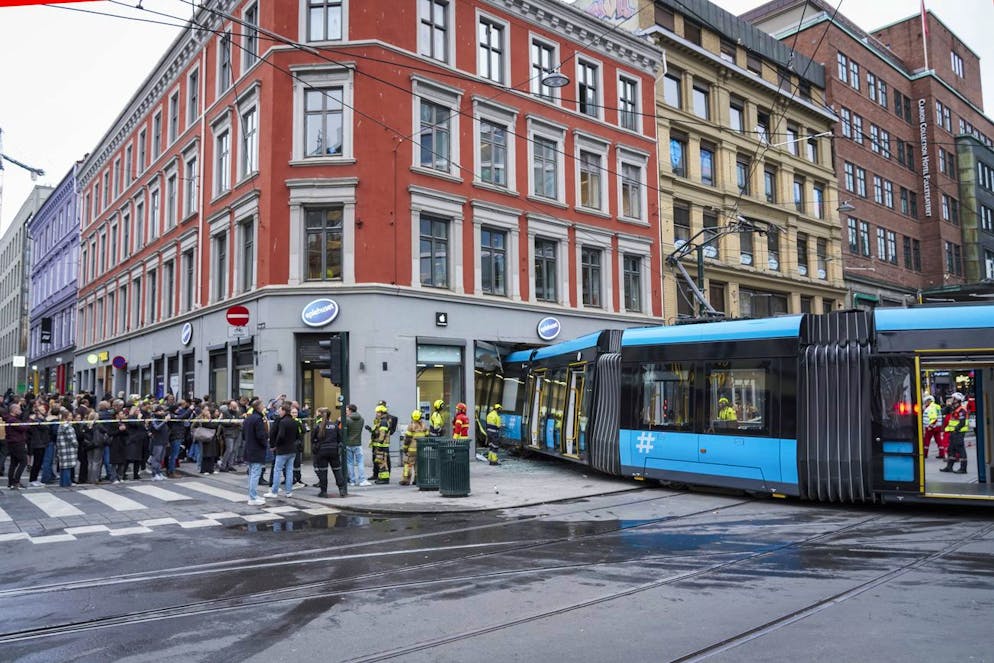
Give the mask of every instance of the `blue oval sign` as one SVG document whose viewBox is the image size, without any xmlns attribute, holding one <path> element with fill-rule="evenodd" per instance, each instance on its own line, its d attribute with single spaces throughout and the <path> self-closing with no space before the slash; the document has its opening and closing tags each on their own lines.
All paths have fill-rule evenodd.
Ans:
<svg viewBox="0 0 994 663">
<path fill-rule="evenodd" d="M 320 298 L 312 301 L 305 306 L 301 314 L 301 318 L 304 324 L 310 327 L 322 327 L 334 321 L 339 313 L 339 306 L 334 300 L 326 298 Z"/>
<path fill-rule="evenodd" d="M 561 323 L 557 318 L 551 317 L 541 319 L 537 326 L 537 333 L 540 339 L 547 341 L 551 341 L 558 337 L 561 331 Z"/>
<path fill-rule="evenodd" d="M 192 338 L 193 329 L 192 328 L 192 323 L 186 321 L 181 329 L 181 343 L 185 346 L 189 344 Z"/>
</svg>

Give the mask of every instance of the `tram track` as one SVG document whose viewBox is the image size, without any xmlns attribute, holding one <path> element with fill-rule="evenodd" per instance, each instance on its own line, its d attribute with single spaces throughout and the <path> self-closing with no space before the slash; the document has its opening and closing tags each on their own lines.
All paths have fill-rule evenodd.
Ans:
<svg viewBox="0 0 994 663">
<path fill-rule="evenodd" d="M 168 579 L 218 573 L 249 573 L 295 565 L 330 563 L 361 557 L 416 555 L 449 550 L 492 549 L 424 563 L 337 578 L 294 584 L 290 586 L 113 615 L 0 633 L 0 645 L 136 624 L 246 609 L 265 599 L 267 604 L 308 600 L 320 591 L 322 597 L 356 595 L 387 590 L 484 579 L 489 576 L 502 576 L 554 571 L 558 568 L 548 566 L 429 580 L 410 581 L 365 585 L 360 589 L 343 590 L 335 588 L 347 583 L 368 583 L 392 575 L 430 570 L 459 561 L 470 561 L 501 554 L 512 548 L 516 552 L 613 535 L 622 532 L 732 509 L 755 502 L 750 499 L 717 506 L 713 505 L 686 513 L 642 520 L 632 524 L 608 528 L 593 533 L 534 540 L 484 543 L 363 553 L 349 556 L 340 554 L 318 556 L 314 555 L 344 548 L 378 546 L 415 539 L 433 538 L 551 518 L 615 509 L 683 496 L 685 492 L 552 514 L 542 514 L 514 520 L 336 547 L 326 547 L 280 555 L 281 560 L 261 562 L 245 560 L 211 563 L 195 569 L 168 569 L 154 573 L 125 574 L 0 591 L 0 599 L 22 598 L 28 595 L 81 590 L 123 584 L 153 584 Z M 575 563 L 562 568 L 580 568 Z"/>
</svg>

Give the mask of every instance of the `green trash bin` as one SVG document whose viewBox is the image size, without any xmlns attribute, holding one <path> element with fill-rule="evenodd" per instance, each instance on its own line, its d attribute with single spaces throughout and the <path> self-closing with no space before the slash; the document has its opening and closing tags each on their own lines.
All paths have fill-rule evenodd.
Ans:
<svg viewBox="0 0 994 663">
<path fill-rule="evenodd" d="M 416 481 L 420 491 L 439 490 L 439 445 L 440 439 L 435 437 L 426 437 L 417 439 L 416 464 Z"/>
<path fill-rule="evenodd" d="M 446 439 L 440 441 L 438 445 L 439 467 L 439 484 L 440 494 L 444 497 L 459 497 L 468 496 L 470 492 L 470 439 Z"/>
</svg>

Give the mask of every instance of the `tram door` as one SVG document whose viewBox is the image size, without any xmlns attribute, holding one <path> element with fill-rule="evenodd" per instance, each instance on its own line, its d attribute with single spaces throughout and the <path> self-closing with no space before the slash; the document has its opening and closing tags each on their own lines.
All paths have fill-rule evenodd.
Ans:
<svg viewBox="0 0 994 663">
<path fill-rule="evenodd" d="M 563 433 L 560 440 L 560 453 L 573 457 L 579 457 L 580 450 L 581 418 L 586 418 L 583 410 L 583 393 L 586 365 L 574 365 L 569 368 L 566 402 L 566 406 L 563 415 Z"/>
<path fill-rule="evenodd" d="M 527 392 L 528 401 L 526 405 L 527 421 L 528 428 L 526 441 L 529 446 L 540 448 L 543 426 L 543 422 L 545 418 L 543 409 L 544 393 L 543 387 L 545 376 L 545 369 L 535 371 L 529 374 Z"/>
<path fill-rule="evenodd" d="M 874 357 L 872 369 L 875 396 L 870 405 L 872 442 L 873 484 L 882 490 L 903 491 L 920 491 L 920 484 L 918 447 L 920 437 L 917 413 L 920 409 L 920 397 L 916 394 L 915 369 L 914 357 Z"/>
</svg>

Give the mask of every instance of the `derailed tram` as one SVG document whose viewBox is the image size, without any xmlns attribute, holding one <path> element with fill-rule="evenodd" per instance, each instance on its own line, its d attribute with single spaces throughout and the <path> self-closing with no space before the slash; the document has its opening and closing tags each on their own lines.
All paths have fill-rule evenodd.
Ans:
<svg viewBox="0 0 994 663">
<path fill-rule="evenodd" d="M 732 488 L 756 494 L 840 503 L 937 500 L 994 506 L 991 406 L 994 393 L 994 305 L 931 306 L 810 314 L 604 331 L 550 346 L 511 353 L 504 360 L 504 440 L 532 451 L 567 458 L 604 472 L 678 485 Z M 972 393 L 963 473 L 945 472 L 946 460 L 929 459 L 923 440 L 921 415 L 923 392 L 941 400 L 953 390 Z"/>
</svg>

